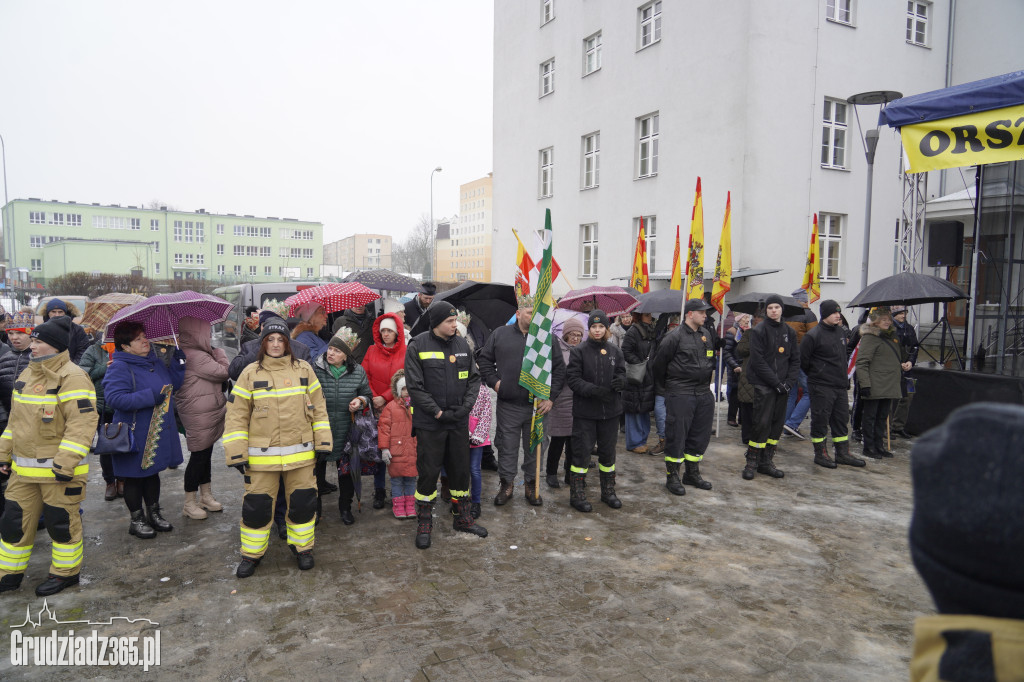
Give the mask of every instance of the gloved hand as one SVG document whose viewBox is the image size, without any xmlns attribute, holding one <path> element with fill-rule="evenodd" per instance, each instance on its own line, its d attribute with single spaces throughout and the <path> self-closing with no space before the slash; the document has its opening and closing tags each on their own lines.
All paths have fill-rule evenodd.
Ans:
<svg viewBox="0 0 1024 682">
<path fill-rule="evenodd" d="M 246 475 L 247 466 L 244 464 L 237 464 L 232 466 L 234 467 L 233 468 L 237 469 L 243 476 Z"/>
<path fill-rule="evenodd" d="M 166 398 L 166 396 L 162 391 L 158 390 L 153 391 L 155 402 L 154 407 L 159 405 L 163 403 Z"/>
<path fill-rule="evenodd" d="M 624 377 L 617 375 L 612 379 L 611 384 L 611 388 L 615 391 L 620 391 L 624 389 L 626 385 L 626 381 Z"/>
<path fill-rule="evenodd" d="M 871 391 L 870 387 L 861 386 L 859 389 L 859 394 L 860 398 L 865 399 L 869 399 L 871 396 Z"/>
<path fill-rule="evenodd" d="M 55 479 L 60 482 L 71 482 L 73 477 L 67 475 L 63 473 L 58 473 L 57 471 L 53 471 Z"/>
<path fill-rule="evenodd" d="M 389 465 L 392 459 L 392 454 L 388 448 L 383 448 L 381 451 L 381 455 L 382 459 L 385 464 Z"/>
<path fill-rule="evenodd" d="M 614 398 L 614 391 L 609 387 L 600 386 L 594 389 L 594 397 L 604 402 L 611 402 Z"/>
<path fill-rule="evenodd" d="M 783 382 L 780 382 L 776 385 L 775 390 L 780 395 L 788 394 L 789 388 L 787 384 Z"/>
<path fill-rule="evenodd" d="M 724 349 L 727 340 L 720 338 L 716 340 L 715 345 L 715 349 L 718 350 Z"/>
<path fill-rule="evenodd" d="M 438 420 L 440 423 L 447 424 L 452 424 L 458 422 L 457 416 L 454 414 L 455 410 L 453 409 L 445 409 Z"/>
<path fill-rule="evenodd" d="M 186 358 L 185 352 L 180 348 L 176 348 L 173 353 L 173 358 L 180 361 L 185 362 Z"/>
</svg>

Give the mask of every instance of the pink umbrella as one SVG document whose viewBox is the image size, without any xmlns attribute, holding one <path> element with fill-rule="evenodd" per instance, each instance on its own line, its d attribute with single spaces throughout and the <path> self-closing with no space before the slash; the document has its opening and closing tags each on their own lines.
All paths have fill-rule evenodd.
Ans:
<svg viewBox="0 0 1024 682">
<path fill-rule="evenodd" d="M 343 283 L 330 283 L 302 290 L 296 294 L 285 299 L 284 303 L 289 306 L 289 316 L 294 317 L 297 309 L 304 304 L 312 302 L 322 305 L 327 313 L 331 313 L 366 304 L 381 297 L 360 282 L 345 282 Z"/>
<path fill-rule="evenodd" d="M 176 338 L 179 320 L 186 317 L 191 317 L 215 324 L 223 321 L 228 317 L 234 306 L 229 302 L 216 296 L 189 291 L 170 294 L 156 295 L 117 311 L 106 325 L 104 337 L 105 342 L 113 341 L 114 330 L 121 321 L 139 322 L 143 325 L 146 336 L 150 339 L 173 338 L 176 346 Z"/>
<path fill-rule="evenodd" d="M 592 286 L 584 289 L 570 291 L 559 300 L 557 307 L 584 312 L 588 312 L 594 309 L 600 309 L 610 316 L 618 316 L 628 312 L 638 305 L 638 300 L 623 287 L 613 286 Z"/>
</svg>

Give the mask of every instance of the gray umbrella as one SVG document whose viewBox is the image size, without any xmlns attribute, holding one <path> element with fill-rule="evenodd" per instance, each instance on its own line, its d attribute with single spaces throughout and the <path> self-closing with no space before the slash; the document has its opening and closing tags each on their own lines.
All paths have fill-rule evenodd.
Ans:
<svg viewBox="0 0 1024 682">
<path fill-rule="evenodd" d="M 384 269 L 375 269 L 353 272 L 343 278 L 340 282 L 360 282 L 369 289 L 408 292 L 420 291 L 420 283 L 409 277 Z"/>
<path fill-rule="evenodd" d="M 883 305 L 911 305 L 935 302 L 947 302 L 970 298 L 961 289 L 952 283 L 931 275 L 917 273 L 903 272 L 879 280 L 869 285 L 849 303 L 847 307 L 869 307 Z"/>
</svg>

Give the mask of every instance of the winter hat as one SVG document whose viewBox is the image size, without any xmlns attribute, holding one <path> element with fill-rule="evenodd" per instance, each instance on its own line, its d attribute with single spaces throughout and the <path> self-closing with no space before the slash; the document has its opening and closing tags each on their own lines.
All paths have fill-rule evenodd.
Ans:
<svg viewBox="0 0 1024 682">
<path fill-rule="evenodd" d="M 450 317 L 454 317 L 458 314 L 456 308 L 446 301 L 435 301 L 427 308 L 426 313 L 431 330 L 435 328 Z"/>
<path fill-rule="evenodd" d="M 802 303 L 809 303 L 809 298 L 808 294 L 806 290 L 801 288 L 796 290 L 792 292 L 791 297 Z"/>
<path fill-rule="evenodd" d="M 56 349 L 58 353 L 65 351 L 69 345 L 70 335 L 72 327 L 72 322 L 69 317 L 63 316 L 49 320 L 38 326 L 31 333 L 32 338 L 38 339 Z"/>
<path fill-rule="evenodd" d="M 400 313 L 404 312 L 404 306 L 401 302 L 394 298 L 388 298 L 383 300 L 383 313 Z"/>
<path fill-rule="evenodd" d="M 819 311 L 821 319 L 823 320 L 834 313 L 841 312 L 841 306 L 834 300 L 828 299 L 822 301 L 819 306 Z"/>
<path fill-rule="evenodd" d="M 316 313 L 319 309 L 323 307 L 320 303 L 311 301 L 300 305 L 295 311 L 295 316 L 299 318 L 303 323 L 308 322 Z"/>
<path fill-rule="evenodd" d="M 65 302 L 58 298 L 51 299 L 46 305 L 44 317 L 49 315 L 52 310 L 57 309 L 63 310 L 65 314 L 68 314 L 68 307 Z"/>
<path fill-rule="evenodd" d="M 418 292 L 424 295 L 430 296 L 434 296 L 436 293 L 436 285 L 432 282 L 427 281 L 422 283 Z"/>
<path fill-rule="evenodd" d="M 383 317 L 379 325 L 379 330 L 382 331 L 386 329 L 389 329 L 397 335 L 398 333 L 398 328 L 394 318 L 390 317 Z"/>
<path fill-rule="evenodd" d="M 878 321 L 881 317 L 886 316 L 891 316 L 889 307 L 885 306 L 878 306 L 871 309 L 869 313 L 869 319 L 873 322 Z"/>
<path fill-rule="evenodd" d="M 585 331 L 582 323 L 577 317 L 567 319 L 563 325 L 562 332 L 563 339 L 570 333 L 574 331 L 584 335 Z"/>
<path fill-rule="evenodd" d="M 259 321 L 260 325 L 264 324 L 269 318 L 276 317 L 281 317 L 277 313 L 271 310 L 265 309 L 259 312 Z"/>
<path fill-rule="evenodd" d="M 890 310 L 891 310 L 890 314 L 893 316 L 903 313 L 903 314 L 907 313 L 907 306 L 898 305 L 896 306 L 892 306 Z"/>
<path fill-rule="evenodd" d="M 359 345 L 358 335 L 349 327 L 343 326 L 333 335 L 328 345 L 342 351 L 347 356 L 352 356 L 352 349 Z"/>
<path fill-rule="evenodd" d="M 772 304 L 776 304 L 780 306 L 784 307 L 782 298 L 780 295 L 772 293 L 768 295 L 765 300 L 765 309 Z"/>
<path fill-rule="evenodd" d="M 968 614 L 1000 618 L 1024 619 L 1024 499 L 1020 492 L 1020 482 L 1024 476 L 1024 407 L 1009 404 L 974 403 L 954 411 L 943 425 L 926 433 L 913 446 L 911 456 L 914 508 L 908 537 L 913 562 L 933 597 L 938 612 L 946 614 Z"/>
<path fill-rule="evenodd" d="M 275 315 L 270 315 L 262 324 L 261 332 L 259 337 L 261 342 L 270 334 L 277 333 L 284 335 L 285 337 L 289 337 L 289 328 L 285 320 L 280 317 Z"/>
<path fill-rule="evenodd" d="M 11 315 L 6 325 L 6 330 L 11 331 L 19 331 L 25 333 L 30 333 L 35 325 L 35 317 L 32 311 L 30 310 L 21 310 Z"/>
<path fill-rule="evenodd" d="M 603 310 L 597 309 L 591 310 L 588 316 L 587 330 L 595 324 L 602 324 L 606 327 L 610 326 L 607 314 Z"/>
</svg>

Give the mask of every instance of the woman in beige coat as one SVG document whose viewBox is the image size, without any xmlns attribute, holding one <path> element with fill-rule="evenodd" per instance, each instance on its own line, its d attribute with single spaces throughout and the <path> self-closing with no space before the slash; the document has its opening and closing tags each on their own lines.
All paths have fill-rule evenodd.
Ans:
<svg viewBox="0 0 1024 682">
<path fill-rule="evenodd" d="M 222 511 L 223 507 L 213 496 L 211 490 L 211 459 L 213 446 L 223 433 L 226 404 L 223 384 L 228 378 L 229 362 L 222 348 L 213 349 L 211 343 L 211 324 L 194 318 L 183 318 L 179 325 L 179 343 L 186 355 L 186 369 L 182 387 L 176 394 L 177 412 L 186 432 L 186 441 L 190 454 L 184 477 L 185 500 L 183 515 L 193 519 L 206 519 L 208 512 Z"/>
</svg>

